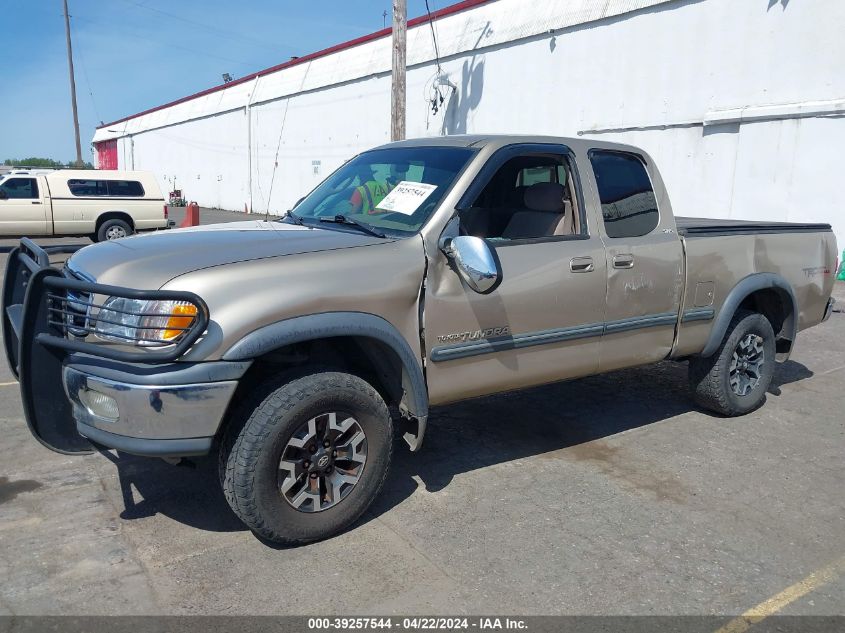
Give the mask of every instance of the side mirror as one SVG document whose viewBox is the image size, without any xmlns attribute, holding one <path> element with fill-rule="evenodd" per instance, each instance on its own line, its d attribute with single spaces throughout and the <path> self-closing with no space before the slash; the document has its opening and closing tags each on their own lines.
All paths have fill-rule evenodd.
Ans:
<svg viewBox="0 0 845 633">
<path fill-rule="evenodd" d="M 8 195 L 6 191 L 1 189 L 0 190 L 0 200 L 4 200 L 8 199 Z"/>
<path fill-rule="evenodd" d="M 483 239 L 473 236 L 459 236 L 445 239 L 442 248 L 447 257 L 453 262 L 462 280 L 474 291 L 481 294 L 491 293 L 501 282 L 502 276 L 498 260 L 488 245 Z"/>
</svg>

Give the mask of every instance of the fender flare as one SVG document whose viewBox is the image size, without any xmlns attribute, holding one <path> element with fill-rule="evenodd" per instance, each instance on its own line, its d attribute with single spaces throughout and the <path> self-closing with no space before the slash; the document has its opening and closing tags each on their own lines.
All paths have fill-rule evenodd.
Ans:
<svg viewBox="0 0 845 633">
<path fill-rule="evenodd" d="M 785 361 L 788 357 L 797 335 L 798 325 L 798 304 L 792 287 L 783 277 L 774 273 L 756 273 L 741 279 L 730 291 L 714 322 L 707 342 L 700 355 L 705 357 L 710 356 L 715 352 L 727 333 L 727 329 L 740 304 L 749 296 L 756 291 L 768 289 L 774 290 L 783 298 L 787 299 L 787 307 L 791 308 L 790 314 L 786 316 L 778 338 L 790 340 L 790 347 L 784 358 L 780 359 Z"/>
<path fill-rule="evenodd" d="M 124 209 L 108 209 L 97 213 L 94 219 L 94 225 L 98 229 L 101 224 L 109 219 L 123 219 L 123 217 L 128 219 L 130 227 L 135 231 L 135 220 L 130 212 Z M 124 216 L 119 218 L 115 217 L 104 219 L 102 218 L 107 215 L 116 216 Z"/>
<path fill-rule="evenodd" d="M 402 382 L 408 414 L 417 421 L 417 432 L 404 435 L 414 452 L 420 448 L 425 430 L 429 404 L 427 387 L 420 360 L 414 353 L 406 340 L 394 326 L 386 320 L 373 314 L 358 312 L 329 312 L 294 317 L 266 325 L 248 334 L 235 343 L 223 354 L 222 359 L 228 361 L 239 361 L 250 360 L 272 351 L 291 344 L 333 337 L 350 336 L 374 339 L 386 345 L 396 353 L 402 365 Z"/>
</svg>

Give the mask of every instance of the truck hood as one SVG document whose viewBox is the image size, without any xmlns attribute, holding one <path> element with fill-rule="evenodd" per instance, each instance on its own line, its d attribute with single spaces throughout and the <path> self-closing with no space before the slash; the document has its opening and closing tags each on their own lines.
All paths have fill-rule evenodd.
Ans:
<svg viewBox="0 0 845 633">
<path fill-rule="evenodd" d="M 100 283 L 143 289 L 158 289 L 170 280 L 183 274 L 210 267 L 265 258 L 365 246 L 392 241 L 364 234 L 294 225 L 279 222 L 245 221 L 156 232 L 92 245 L 77 251 L 68 261 L 68 268 Z"/>
</svg>

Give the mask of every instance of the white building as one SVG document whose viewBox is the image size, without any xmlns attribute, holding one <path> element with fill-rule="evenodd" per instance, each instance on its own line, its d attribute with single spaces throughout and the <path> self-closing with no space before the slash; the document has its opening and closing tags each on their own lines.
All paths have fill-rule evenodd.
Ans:
<svg viewBox="0 0 845 633">
<path fill-rule="evenodd" d="M 677 211 L 681 215 L 830 223 L 845 247 L 845 216 L 838 187 L 845 161 L 845 3 L 840 0 L 466 0 L 437 12 L 433 23 L 442 70 L 438 72 L 431 27 L 425 18 L 409 22 L 407 136 L 496 132 L 591 136 L 641 145 L 657 159 Z M 387 29 L 100 127 L 93 138 L 102 166 L 153 170 L 167 191 L 175 185 L 203 206 L 281 213 L 352 154 L 389 140 L 391 39 Z M 429 100 L 442 96 L 443 103 L 435 113 Z"/>
</svg>

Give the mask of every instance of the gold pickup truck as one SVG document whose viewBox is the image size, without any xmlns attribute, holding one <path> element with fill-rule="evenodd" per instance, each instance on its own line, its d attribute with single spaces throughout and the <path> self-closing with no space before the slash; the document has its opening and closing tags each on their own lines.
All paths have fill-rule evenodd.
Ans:
<svg viewBox="0 0 845 633">
<path fill-rule="evenodd" d="M 364 152 L 339 168 L 279 221 L 249 221 L 131 237 L 81 248 L 56 267 L 68 249 L 42 249 L 26 238 L 10 255 L 3 290 L 3 333 L 9 363 L 19 380 L 26 419 L 37 440 L 64 454 L 109 449 L 169 458 L 217 453 L 222 487 L 233 510 L 259 536 L 282 543 L 301 543 L 328 537 L 350 526 L 373 501 L 388 473 L 396 428 L 414 451 L 421 447 L 430 406 L 670 359 L 689 362 L 690 391 L 698 404 L 724 416 L 742 415 L 762 405 L 777 362 L 789 357 L 799 332 L 829 317 L 837 248 L 829 226 L 677 218 L 654 162 L 638 148 L 583 139 L 532 137 L 458 136 L 395 143 Z"/>
</svg>

